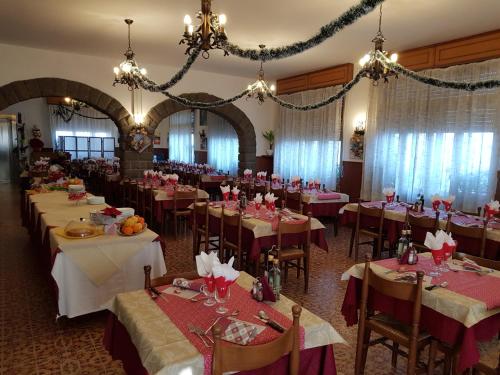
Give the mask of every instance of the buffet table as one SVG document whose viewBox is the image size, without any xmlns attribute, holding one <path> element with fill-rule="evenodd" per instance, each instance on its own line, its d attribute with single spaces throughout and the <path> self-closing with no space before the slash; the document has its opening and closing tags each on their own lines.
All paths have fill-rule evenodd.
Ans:
<svg viewBox="0 0 500 375">
<path fill-rule="evenodd" d="M 385 207 L 384 216 L 384 228 L 387 234 L 388 241 L 392 244 L 396 242 L 403 227 L 406 217 L 406 209 L 407 205 L 402 203 L 394 203 Z M 495 259 L 500 260 L 500 222 L 492 220 L 488 225 L 486 237 L 485 256 L 490 259 Z M 467 215 L 462 213 L 454 212 L 451 221 L 461 225 L 478 227 L 483 225 L 483 218 L 477 216 Z M 340 213 L 342 215 L 341 224 L 355 224 L 358 205 L 358 203 L 350 203 L 341 208 Z M 458 250 L 467 252 L 472 255 L 479 255 L 474 249 L 474 240 L 463 238 L 458 239 Z M 439 220 L 439 227 L 445 230 L 447 222 L 447 213 L 441 210 Z M 415 213 L 417 215 L 435 218 L 435 212 L 430 208 L 425 207 L 424 213 Z M 371 207 L 381 207 L 382 202 L 377 201 L 363 203 L 364 206 Z M 425 237 L 425 232 L 421 233 L 412 233 L 413 236 Z M 370 221 L 370 218 L 365 219 Z M 378 225 L 378 223 L 373 224 Z"/>
<path fill-rule="evenodd" d="M 432 284 L 438 284 L 444 281 L 448 282 L 447 288 L 439 288 L 429 291 L 423 288 L 422 295 L 422 306 L 420 322 L 421 328 L 436 338 L 459 350 L 459 372 L 471 367 L 479 361 L 478 342 L 492 340 L 500 330 L 500 271 L 495 271 L 481 277 L 472 271 L 443 272 L 441 276 L 432 279 Z M 363 274 L 365 263 L 355 265 L 342 275 L 342 279 L 349 281 L 341 311 L 344 316 L 348 326 L 356 324 L 358 320 L 357 311 L 359 307 Z M 411 323 L 412 312 L 410 303 L 385 296 L 374 291 L 370 308 L 390 315 L 407 324 Z M 370 263 L 374 272 L 387 278 L 394 278 L 400 266 L 396 259 L 387 259 Z M 418 264 L 413 266 L 406 265 L 408 271 L 422 270 L 428 275 L 433 263 L 430 253 L 422 253 Z M 454 261 L 459 265 L 460 261 Z"/>
<path fill-rule="evenodd" d="M 152 265 L 152 272 L 157 276 L 164 274 L 166 270 L 161 244 L 156 233 L 147 230 L 137 236 L 127 237 L 116 234 L 104 234 L 96 237 L 83 239 L 68 239 L 56 234 L 57 228 L 63 228 L 71 220 L 89 216 L 90 210 L 100 210 L 108 205 L 88 205 L 84 203 L 78 205 L 68 200 L 66 192 L 56 192 L 28 195 L 30 214 L 33 219 L 31 224 L 37 228 L 32 231 L 43 262 L 50 273 L 56 288 L 59 311 L 59 315 L 66 315 L 71 318 L 103 309 L 102 305 L 120 292 L 134 290 L 142 287 L 144 282 L 143 266 L 147 264 Z"/>
<path fill-rule="evenodd" d="M 193 324 L 204 330 L 208 329 L 219 315 L 215 311 L 216 306 L 208 308 L 199 302 L 195 304 L 175 293 L 163 294 L 167 300 L 158 297 L 154 302 L 145 290 L 118 294 L 110 305 L 111 314 L 104 336 L 104 345 L 114 359 L 122 360 L 127 374 L 181 374 L 202 375 L 211 373 L 212 348 L 205 347 L 196 334 L 189 332 L 188 325 Z M 332 375 L 336 373 L 333 351 L 333 344 L 346 343 L 330 324 L 303 308 L 300 318 L 301 347 L 300 374 Z M 251 298 L 249 293 L 254 278 L 242 271 L 237 282 L 231 286 L 231 295 L 225 304 L 229 311 L 239 310 L 236 319 L 260 326 L 260 332 L 249 345 L 258 345 L 276 339 L 280 334 L 253 317 L 260 310 L 265 310 L 271 318 L 287 328 L 291 327 L 291 312 L 294 302 L 283 296 L 275 303 L 260 303 Z M 263 369 L 243 372 L 245 374 L 287 374 L 288 357 L 286 356 L 277 362 Z"/>
</svg>

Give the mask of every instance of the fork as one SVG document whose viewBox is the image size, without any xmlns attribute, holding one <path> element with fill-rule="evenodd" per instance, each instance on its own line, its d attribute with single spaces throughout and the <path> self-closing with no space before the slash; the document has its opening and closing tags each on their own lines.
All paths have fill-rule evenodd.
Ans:
<svg viewBox="0 0 500 375">
<path fill-rule="evenodd" d="M 200 339 L 206 347 L 210 348 L 211 347 L 205 340 L 198 330 L 193 324 L 189 324 L 188 327 L 189 332 L 196 334 Z"/>
</svg>

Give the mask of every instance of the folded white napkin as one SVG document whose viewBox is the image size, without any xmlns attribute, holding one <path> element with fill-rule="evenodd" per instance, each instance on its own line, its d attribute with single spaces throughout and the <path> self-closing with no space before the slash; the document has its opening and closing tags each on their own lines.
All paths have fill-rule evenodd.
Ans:
<svg viewBox="0 0 500 375">
<path fill-rule="evenodd" d="M 229 261 L 227 264 L 223 264 L 219 263 L 214 265 L 212 269 L 212 271 L 214 278 L 223 277 L 227 281 L 231 281 L 236 280 L 239 276 L 239 271 L 235 270 L 233 267 L 234 259 L 234 255 Z"/>
<path fill-rule="evenodd" d="M 441 199 L 441 197 L 437 194 L 433 195 L 432 195 L 430 199 L 431 199 L 431 202 L 440 201 Z"/>
<path fill-rule="evenodd" d="M 291 178 L 292 179 L 290 180 L 295 182 L 296 181 L 300 181 L 301 177 L 300 179 L 300 176 L 294 176 Z"/>
<path fill-rule="evenodd" d="M 244 172 L 245 177 L 247 175 L 252 175 L 252 170 L 250 169 L 245 169 Z"/>
<path fill-rule="evenodd" d="M 171 176 L 170 174 L 170 178 L 173 180 L 177 181 L 179 178 L 180 177 L 176 174 L 172 174 Z"/>
<path fill-rule="evenodd" d="M 233 187 L 232 191 L 231 189 L 232 194 L 237 195 L 239 194 L 240 190 L 235 186 L 236 187 Z"/>
<path fill-rule="evenodd" d="M 271 178 L 274 179 L 280 180 L 281 178 L 279 174 L 273 174 L 272 173 Z"/>
<path fill-rule="evenodd" d="M 266 202 L 272 203 L 276 201 L 279 198 L 274 196 L 274 193 L 267 193 L 264 198 Z"/>
<path fill-rule="evenodd" d="M 385 196 L 391 196 L 395 193 L 395 189 L 392 187 L 385 187 L 382 192 L 384 195 Z"/>
<path fill-rule="evenodd" d="M 257 203 L 262 203 L 263 198 L 261 194 L 262 193 L 257 193 L 254 199 L 254 202 Z"/>
<path fill-rule="evenodd" d="M 442 230 L 438 230 L 435 235 L 429 232 L 426 233 L 424 244 L 426 247 L 432 250 L 439 250 L 443 248 L 443 243 L 449 243 L 447 244 L 454 247 L 455 243 L 451 235 L 452 234 L 448 234 Z"/>
<path fill-rule="evenodd" d="M 261 177 L 265 177 L 267 176 L 267 172 L 263 171 L 259 171 L 261 172 L 257 172 L 257 176 L 263 178 Z"/>
<path fill-rule="evenodd" d="M 208 254 L 204 252 L 199 253 L 201 254 L 195 257 L 198 275 L 202 277 L 209 277 L 213 275 L 213 268 L 220 263 L 216 252 L 212 252 Z"/>
<path fill-rule="evenodd" d="M 499 211 L 500 207 L 500 204 L 498 200 L 493 201 L 493 200 L 488 203 L 487 204 L 489 210 L 495 211 Z"/>
<path fill-rule="evenodd" d="M 230 186 L 228 185 L 225 186 L 223 185 L 220 186 L 221 191 L 224 195 L 224 193 L 229 193 L 230 191 Z"/>
</svg>

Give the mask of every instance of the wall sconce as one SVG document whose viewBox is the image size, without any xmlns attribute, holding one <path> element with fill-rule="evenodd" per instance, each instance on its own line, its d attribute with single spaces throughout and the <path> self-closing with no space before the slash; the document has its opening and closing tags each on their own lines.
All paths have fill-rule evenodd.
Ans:
<svg viewBox="0 0 500 375">
<path fill-rule="evenodd" d="M 351 159 L 359 160 L 363 160 L 364 148 L 364 136 L 366 128 L 366 114 L 359 114 L 355 117 L 354 124 L 355 125 L 353 134 L 350 140 L 350 153 Z"/>
</svg>

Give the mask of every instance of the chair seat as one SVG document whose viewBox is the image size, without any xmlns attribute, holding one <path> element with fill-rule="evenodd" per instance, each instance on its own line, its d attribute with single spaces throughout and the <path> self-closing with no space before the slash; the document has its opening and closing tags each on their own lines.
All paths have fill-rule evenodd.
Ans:
<svg viewBox="0 0 500 375">
<path fill-rule="evenodd" d="M 399 343 L 407 347 L 409 346 L 409 339 L 411 335 L 411 326 L 404 324 L 385 314 L 380 313 L 368 318 L 366 322 L 367 326 L 383 336 L 391 340 Z M 427 332 L 420 332 L 417 339 L 419 344 L 430 341 L 431 337 Z"/>
<path fill-rule="evenodd" d="M 287 248 L 284 248 L 280 250 L 280 254 L 279 256 L 280 260 L 284 261 L 288 260 L 301 258 L 305 256 L 305 254 L 303 250 L 299 248 L 295 247 L 291 247 Z"/>
<path fill-rule="evenodd" d="M 480 360 L 476 367 L 481 371 L 487 374 L 497 374 L 496 370 L 498 369 L 500 365 L 499 361 L 500 345 L 500 341 L 497 337 L 491 341 L 487 342 L 478 342 L 478 348 L 480 352 Z"/>
</svg>

